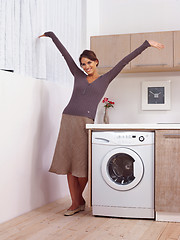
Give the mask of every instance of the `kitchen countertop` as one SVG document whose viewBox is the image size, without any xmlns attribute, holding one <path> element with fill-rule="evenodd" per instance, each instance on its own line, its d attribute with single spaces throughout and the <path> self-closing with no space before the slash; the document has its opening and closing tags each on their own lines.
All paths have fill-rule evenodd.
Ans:
<svg viewBox="0 0 180 240">
<path fill-rule="evenodd" d="M 155 130 L 172 129 L 176 129 L 180 130 L 180 123 L 164 123 L 146 124 L 139 124 L 141 123 L 135 124 L 131 124 L 131 123 L 129 124 L 86 124 L 86 129 L 95 130 L 114 130 L 124 130 L 122 129 L 131 130 Z"/>
</svg>

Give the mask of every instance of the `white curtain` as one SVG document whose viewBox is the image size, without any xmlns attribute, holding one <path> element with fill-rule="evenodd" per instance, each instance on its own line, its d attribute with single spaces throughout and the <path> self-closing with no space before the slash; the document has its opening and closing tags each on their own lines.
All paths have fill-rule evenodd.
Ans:
<svg viewBox="0 0 180 240">
<path fill-rule="evenodd" d="M 78 58 L 81 50 L 82 28 L 81 22 L 82 16 L 82 0 L 0 0 L 0 27 L 1 31 L 0 38 L 0 69 L 13 70 L 17 73 L 47 80 L 64 82 L 71 81 L 71 76 L 63 58 L 49 38 L 43 39 L 45 38 L 38 39 L 37 37 L 47 31 L 54 31 L 76 61 Z"/>
<path fill-rule="evenodd" d="M 44 22 L 41 20 L 44 19 L 44 12 L 42 7 L 43 5 L 43 0 L 14 0 L 14 47 L 13 57 L 14 67 L 15 72 L 39 78 L 46 78 L 45 45 L 43 47 L 43 42 L 38 41 L 37 37 L 39 34 L 42 28 L 44 28 Z"/>
<path fill-rule="evenodd" d="M 46 31 L 53 31 L 57 36 L 72 56 L 77 64 L 79 66 L 78 59 L 80 54 L 82 50 L 82 36 L 83 32 L 82 23 L 82 2 L 83 0 L 46 0 L 47 4 L 46 5 Z M 47 79 L 54 81 L 60 81 L 65 84 L 73 80 L 70 72 L 66 65 L 65 61 L 59 52 L 51 41 L 52 40 L 45 40 L 47 44 Z"/>
<path fill-rule="evenodd" d="M 0 69 L 13 70 L 13 57 L 12 59 L 13 53 L 13 24 L 14 4 L 14 0 L 4 1 L 6 0 L 0 0 L 0 31 L 1 29 L 0 38 Z"/>
<path fill-rule="evenodd" d="M 43 0 L 0 0 L 0 27 L 1 31 L 0 38 L 0 69 L 11 70 L 18 73 L 39 78 L 46 78 L 46 73 L 45 44 L 41 43 L 37 41 L 37 37 L 41 31 L 45 24 L 44 20 Z"/>
</svg>

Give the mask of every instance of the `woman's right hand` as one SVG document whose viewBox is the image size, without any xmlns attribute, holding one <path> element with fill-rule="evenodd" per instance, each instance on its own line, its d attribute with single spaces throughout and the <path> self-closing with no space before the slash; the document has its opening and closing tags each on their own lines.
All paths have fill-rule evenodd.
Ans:
<svg viewBox="0 0 180 240">
<path fill-rule="evenodd" d="M 46 37 L 46 35 L 44 34 L 42 35 L 41 35 L 37 38 Z"/>
<path fill-rule="evenodd" d="M 56 35 L 51 31 L 47 32 L 43 33 L 45 34 L 39 36 L 38 38 L 45 37 L 47 37 L 54 38 L 52 37 Z"/>
</svg>

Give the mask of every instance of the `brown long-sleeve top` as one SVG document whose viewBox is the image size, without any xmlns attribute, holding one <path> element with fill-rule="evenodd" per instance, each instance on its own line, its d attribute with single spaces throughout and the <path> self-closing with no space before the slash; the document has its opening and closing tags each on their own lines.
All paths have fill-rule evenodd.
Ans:
<svg viewBox="0 0 180 240">
<path fill-rule="evenodd" d="M 60 52 L 63 56 L 70 70 L 74 77 L 74 87 L 72 95 L 70 100 L 68 104 L 64 109 L 63 113 L 71 115 L 84 116 L 94 120 L 98 104 L 102 98 L 107 88 L 110 83 L 121 71 L 129 62 L 143 52 L 146 48 L 150 47 L 150 43 L 146 40 L 143 44 L 121 60 L 114 66 L 111 70 L 97 78 L 94 82 L 88 83 L 87 79 L 87 75 L 78 67 L 66 49 L 53 32 L 46 32 L 45 35 L 51 38 Z"/>
</svg>

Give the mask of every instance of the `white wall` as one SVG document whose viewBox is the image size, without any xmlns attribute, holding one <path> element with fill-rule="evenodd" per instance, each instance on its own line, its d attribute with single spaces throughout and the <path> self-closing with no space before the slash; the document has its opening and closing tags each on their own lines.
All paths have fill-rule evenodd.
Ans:
<svg viewBox="0 0 180 240">
<path fill-rule="evenodd" d="M 105 96 L 110 98 L 115 104 L 114 108 L 108 109 L 109 113 L 110 123 L 180 123 L 180 115 L 179 108 L 180 96 L 179 92 L 180 86 L 180 72 L 174 73 L 150 73 L 128 74 L 120 74 L 110 85 L 105 94 Z M 141 107 L 141 92 L 142 82 L 146 80 L 149 81 L 161 81 L 171 80 L 171 111 L 143 111 Z M 96 120 L 97 123 L 102 123 L 104 111 L 103 103 L 100 103 L 98 109 Z"/>
<path fill-rule="evenodd" d="M 30 78 L 7 72 L 0 71 L 0 113 L 1 117 L 0 130 L 0 189 L 1 196 L 0 201 L 0 223 L 22 214 L 50 202 L 67 195 L 67 182 L 65 176 L 59 176 L 48 172 L 52 159 L 57 137 L 62 110 L 67 103 L 69 94 L 69 89 L 59 84 L 41 80 Z"/>
<path fill-rule="evenodd" d="M 141 123 L 174 122 L 180 122 L 180 114 L 177 109 L 180 99 L 178 90 L 180 87 L 180 72 L 172 72 L 170 73 L 153 73 L 119 74 L 113 82 L 112 82 L 104 96 L 109 97 L 111 101 L 115 101 L 115 108 L 110 110 L 110 123 Z M 95 4 L 90 5 L 91 0 L 87 0 L 87 11 L 91 17 L 89 21 L 87 21 L 87 40 L 90 36 L 97 35 L 124 34 L 127 33 L 150 32 L 180 30 L 180 16 L 179 12 L 180 6 L 180 0 L 125 0 L 97 0 L 97 5 Z M 150 80 L 167 80 L 171 80 L 171 111 L 141 111 L 141 85 L 143 81 Z M 100 103 L 96 117 L 96 122 L 102 123 L 104 108 L 102 103 Z M 95 17 L 91 14 L 94 10 L 95 13 Z"/>
<path fill-rule="evenodd" d="M 180 0 L 110 0 L 112 1 L 106 0 L 100 0 L 100 15 L 99 13 L 100 21 L 99 25 L 100 34 L 132 33 L 145 32 L 168 31 L 175 30 L 180 30 L 180 16 L 179 12 L 180 6 Z"/>
<path fill-rule="evenodd" d="M 83 20 L 86 22 L 86 27 L 87 43 L 87 48 L 89 48 L 90 44 L 90 36 L 95 35 L 99 35 L 100 33 L 100 1 L 98 0 L 86 0 L 86 10 L 85 15 Z"/>
</svg>

